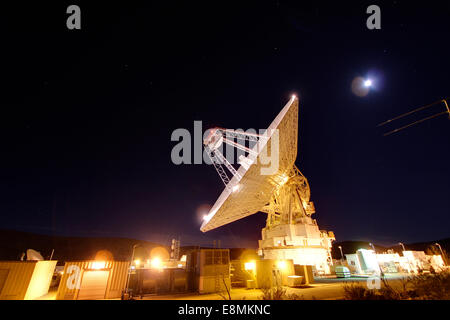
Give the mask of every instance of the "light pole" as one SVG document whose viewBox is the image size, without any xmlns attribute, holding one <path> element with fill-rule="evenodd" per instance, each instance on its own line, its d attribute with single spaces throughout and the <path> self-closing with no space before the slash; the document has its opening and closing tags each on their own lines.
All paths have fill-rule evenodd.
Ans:
<svg viewBox="0 0 450 320">
<path fill-rule="evenodd" d="M 400 242 L 398 244 L 402 246 L 404 252 L 405 250 L 406 252 L 404 244 Z"/>
<path fill-rule="evenodd" d="M 342 246 L 338 246 L 338 247 L 340 250 L 341 256 L 341 260 L 343 260 L 344 256 L 343 255 Z"/>
<path fill-rule="evenodd" d="M 443 261 L 444 261 L 445 265 L 447 265 L 447 261 L 446 256 L 445 256 L 443 251 L 439 243 L 435 243 L 435 245 L 439 247 L 442 257 Z"/>
<path fill-rule="evenodd" d="M 134 244 L 132 248 L 132 253 L 130 261 L 130 265 L 128 269 L 127 282 L 125 292 L 126 293 L 128 294 L 129 288 L 130 276 L 131 266 L 133 262 L 134 259 L 135 249 L 138 245 L 139 244 Z"/>
</svg>

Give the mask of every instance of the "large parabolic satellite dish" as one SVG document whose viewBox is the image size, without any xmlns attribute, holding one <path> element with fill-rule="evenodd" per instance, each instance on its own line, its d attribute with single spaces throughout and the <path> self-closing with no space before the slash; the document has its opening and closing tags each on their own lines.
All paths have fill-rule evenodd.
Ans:
<svg viewBox="0 0 450 320">
<path fill-rule="evenodd" d="M 226 187 L 214 205 L 205 217 L 200 230 L 206 232 L 258 212 L 268 212 L 264 208 L 269 204 L 274 194 L 289 178 L 292 172 L 297 155 L 298 115 L 298 99 L 293 96 L 264 133 L 259 136 L 257 142 L 250 150 L 244 165 L 240 166 L 234 173 L 233 177 L 226 183 Z M 269 166 L 266 159 L 261 159 L 263 155 L 268 155 L 272 158 L 278 156 L 278 168 L 269 174 L 263 174 L 262 169 Z M 207 144 L 212 148 L 216 148 L 222 143 L 222 139 L 210 140 Z M 278 148 L 273 148 L 274 142 L 278 143 Z"/>
</svg>

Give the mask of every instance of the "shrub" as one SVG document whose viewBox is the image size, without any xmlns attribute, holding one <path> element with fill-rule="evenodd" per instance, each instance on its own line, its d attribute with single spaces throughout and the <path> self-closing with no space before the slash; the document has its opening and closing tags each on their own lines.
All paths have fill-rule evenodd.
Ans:
<svg viewBox="0 0 450 320">
<path fill-rule="evenodd" d="M 450 271 L 445 271 L 434 274 L 424 274 L 410 277 L 405 280 L 401 281 L 401 288 L 393 288 L 383 277 L 382 280 L 383 286 L 378 290 L 370 289 L 360 284 L 344 284 L 344 300 L 412 300 L 450 300 Z"/>
<path fill-rule="evenodd" d="M 359 284 L 351 283 L 353 284 L 344 284 L 343 288 L 344 290 L 344 299 L 347 300 L 384 300 L 384 296 L 383 296 L 379 294 L 374 290 L 373 289 L 369 289 Z"/>
<path fill-rule="evenodd" d="M 413 277 L 410 281 L 412 289 L 410 293 L 415 299 L 434 300 L 450 300 L 450 271 L 433 274 L 426 274 L 420 275 Z"/>
<path fill-rule="evenodd" d="M 266 288 L 262 289 L 263 294 L 260 298 L 260 299 L 265 300 L 304 300 L 303 295 L 293 294 L 289 294 L 286 289 L 280 286 L 276 287 L 270 288 Z"/>
</svg>

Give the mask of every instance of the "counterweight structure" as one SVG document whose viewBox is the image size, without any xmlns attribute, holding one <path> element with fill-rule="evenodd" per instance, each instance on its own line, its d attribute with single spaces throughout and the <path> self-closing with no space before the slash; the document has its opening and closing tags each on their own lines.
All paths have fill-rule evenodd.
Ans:
<svg viewBox="0 0 450 320">
<path fill-rule="evenodd" d="M 332 264 L 331 253 L 332 242 L 335 238 L 333 232 L 319 230 L 316 220 L 310 217 L 315 211 L 314 205 L 310 198 L 310 189 L 308 181 L 296 166 L 298 126 L 298 100 L 294 95 L 264 133 L 258 134 L 219 128 L 212 129 L 204 141 L 205 149 L 225 185 L 225 189 L 204 219 L 201 231 L 205 232 L 253 214 L 259 212 L 267 213 L 266 227 L 262 229 L 262 238 L 259 242 L 259 253 L 263 259 L 292 259 L 294 264 L 312 265 L 318 273 L 329 273 Z M 237 171 L 220 150 L 224 144 L 237 148 L 243 153 L 239 158 L 240 167 Z M 227 171 L 232 175 L 228 177 Z"/>
</svg>

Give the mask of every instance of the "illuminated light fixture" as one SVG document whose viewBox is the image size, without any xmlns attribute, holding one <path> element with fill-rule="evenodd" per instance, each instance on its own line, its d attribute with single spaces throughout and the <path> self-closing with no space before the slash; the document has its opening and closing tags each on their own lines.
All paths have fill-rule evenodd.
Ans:
<svg viewBox="0 0 450 320">
<path fill-rule="evenodd" d="M 141 263 L 140 259 L 136 259 L 134 262 L 137 267 L 139 267 L 140 263 Z"/>
<path fill-rule="evenodd" d="M 94 263 L 93 261 L 91 268 L 94 269 L 98 270 L 100 269 L 104 269 L 106 264 L 106 262 L 102 261 L 95 261 Z"/>
<path fill-rule="evenodd" d="M 256 265 L 254 261 L 249 261 L 251 262 L 246 262 L 244 265 L 244 269 L 248 271 L 251 270 L 255 271 L 254 270 L 256 269 Z"/>
<path fill-rule="evenodd" d="M 151 260 L 151 267 L 154 268 L 162 268 L 162 262 L 160 258 L 158 257 L 156 257 Z"/>
<path fill-rule="evenodd" d="M 295 94 L 294 93 L 291 97 L 293 100 L 297 98 Z"/>
<path fill-rule="evenodd" d="M 236 185 L 232 187 L 232 191 L 235 192 L 239 190 L 240 189 L 240 185 Z"/>
<path fill-rule="evenodd" d="M 280 261 L 278 261 L 277 264 L 278 268 L 281 269 L 285 269 L 286 267 L 286 262 L 282 260 Z"/>
<path fill-rule="evenodd" d="M 217 211 L 218 210 L 213 210 L 209 212 L 209 214 L 203 216 L 204 223 L 210 222 L 208 221 L 214 216 Z"/>
<path fill-rule="evenodd" d="M 182 264 L 178 264 L 178 268 L 182 268 L 183 265 Z"/>
<path fill-rule="evenodd" d="M 289 178 L 288 176 L 284 174 L 284 175 L 281 176 L 281 181 L 283 186 L 289 179 Z"/>
<path fill-rule="evenodd" d="M 369 79 L 368 79 L 364 81 L 364 85 L 365 87 L 369 87 L 372 86 L 372 81 Z"/>
</svg>

